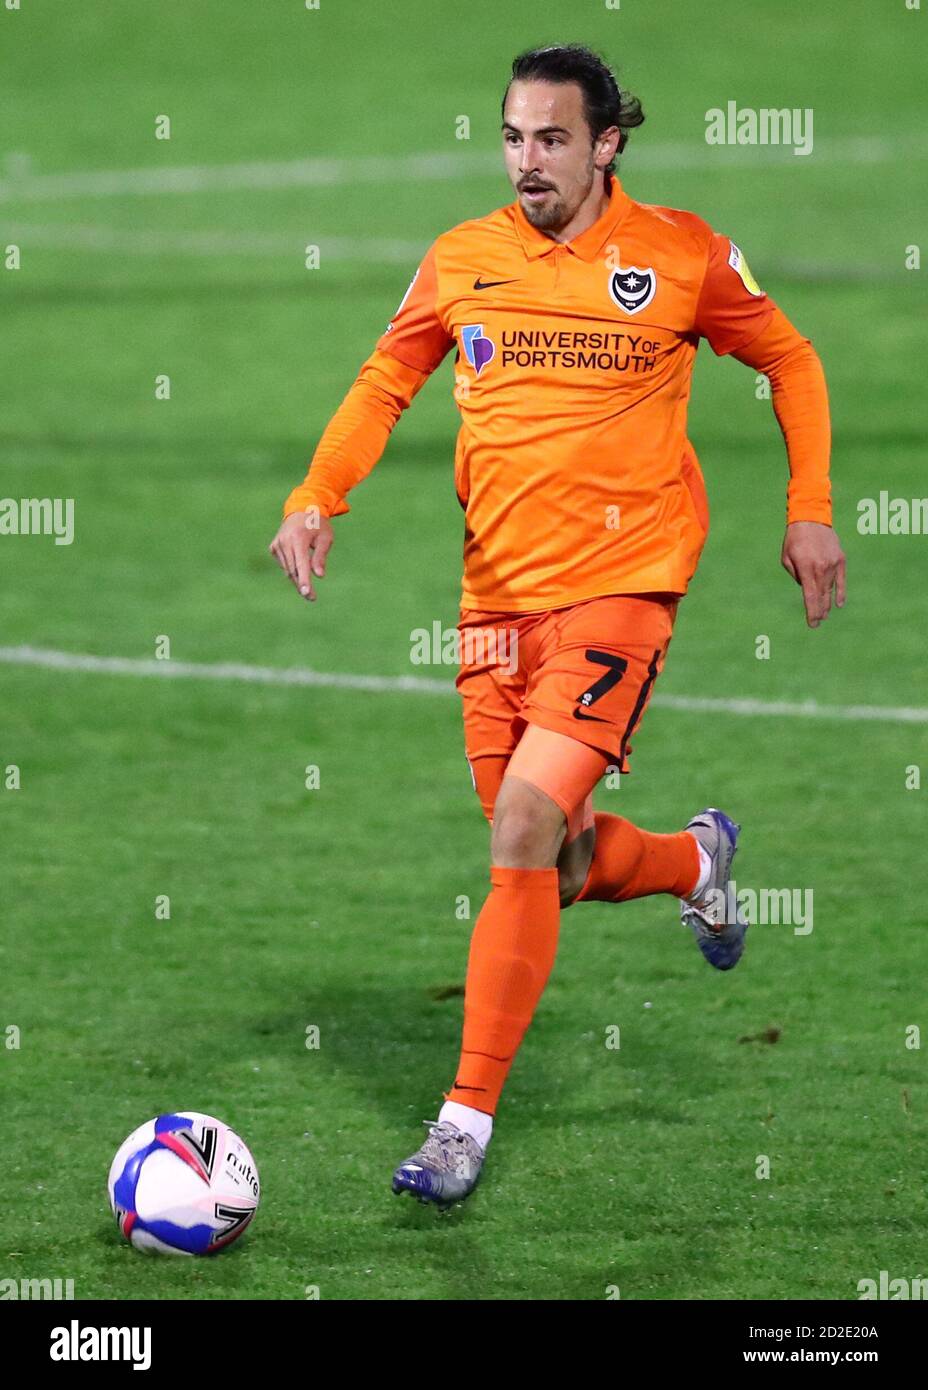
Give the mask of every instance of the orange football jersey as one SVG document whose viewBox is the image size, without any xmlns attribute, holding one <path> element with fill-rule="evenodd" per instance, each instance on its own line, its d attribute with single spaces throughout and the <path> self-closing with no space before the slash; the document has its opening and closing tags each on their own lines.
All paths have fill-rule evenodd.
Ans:
<svg viewBox="0 0 928 1390">
<path fill-rule="evenodd" d="M 557 243 L 532 226 L 517 202 L 441 234 L 429 249 L 392 321 L 321 439 L 305 482 L 286 499 L 285 515 L 315 504 L 330 516 L 346 511 L 345 493 L 373 467 L 400 412 L 452 348 L 457 350 L 454 394 L 462 419 L 454 460 L 456 490 L 465 513 L 463 607 L 513 613 L 557 608 L 602 595 L 686 591 L 708 531 L 708 510 L 701 470 L 686 431 L 691 374 L 699 339 L 705 337 L 718 355 L 746 349 L 773 322 L 790 330 L 776 341 L 808 347 L 754 281 L 739 249 L 694 214 L 634 202 L 613 177 L 608 208 L 595 224 L 567 244 Z M 827 399 L 822 381 L 815 398 L 817 418 L 825 416 L 806 459 L 789 450 L 794 484 L 789 519 L 829 521 Z"/>
</svg>

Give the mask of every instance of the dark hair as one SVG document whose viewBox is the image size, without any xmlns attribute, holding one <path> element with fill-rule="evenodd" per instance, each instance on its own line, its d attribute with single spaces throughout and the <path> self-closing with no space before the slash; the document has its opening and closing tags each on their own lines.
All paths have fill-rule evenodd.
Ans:
<svg viewBox="0 0 928 1390">
<path fill-rule="evenodd" d="M 504 113 L 506 97 L 512 80 L 538 80 L 559 83 L 578 83 L 583 93 L 584 114 L 594 140 L 607 129 L 616 125 L 621 131 L 618 148 L 620 154 L 625 150 L 628 130 L 640 126 L 645 118 L 638 98 L 620 90 L 612 71 L 599 55 L 583 45 L 571 44 L 538 48 L 525 51 L 513 59 L 511 79 L 503 95 L 502 108 Z M 616 166 L 614 158 L 604 172 L 611 174 Z"/>
</svg>

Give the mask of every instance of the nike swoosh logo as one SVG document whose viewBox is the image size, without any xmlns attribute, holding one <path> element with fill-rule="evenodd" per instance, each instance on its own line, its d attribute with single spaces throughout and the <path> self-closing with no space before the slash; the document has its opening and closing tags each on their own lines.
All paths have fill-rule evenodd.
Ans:
<svg viewBox="0 0 928 1390">
<path fill-rule="evenodd" d="M 478 276 L 473 285 L 473 290 L 483 290 L 492 287 L 516 283 L 519 281 L 513 280 L 505 280 L 490 282 L 482 281 Z"/>
<path fill-rule="evenodd" d="M 595 722 L 601 722 L 606 723 L 610 721 L 583 713 L 578 709 L 574 709 L 573 714 L 574 718 L 582 721 Z"/>
</svg>

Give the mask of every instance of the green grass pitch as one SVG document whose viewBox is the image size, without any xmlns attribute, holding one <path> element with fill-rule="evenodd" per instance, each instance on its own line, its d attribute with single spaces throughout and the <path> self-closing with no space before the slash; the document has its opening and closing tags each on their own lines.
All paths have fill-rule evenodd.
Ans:
<svg viewBox="0 0 928 1390">
<path fill-rule="evenodd" d="M 19 767 L 21 788 L 0 787 L 0 1091 L 4 1185 L 0 1278 L 73 1278 L 77 1298 L 303 1299 L 314 1285 L 323 1299 L 596 1299 L 855 1298 L 859 1279 L 924 1275 L 928 1109 L 924 857 L 928 762 L 925 722 L 691 713 L 655 701 L 636 740 L 633 775 L 597 802 L 655 829 L 675 829 L 705 803 L 725 806 L 745 825 L 738 882 L 814 890 L 814 931 L 756 925 L 742 966 L 725 977 L 705 966 L 668 898 L 566 911 L 556 971 L 510 1078 L 480 1191 L 446 1218 L 389 1194 L 391 1168 L 413 1148 L 453 1076 L 469 928 L 486 891 L 488 835 L 466 769 L 456 696 L 128 677 L 0 664 L 0 783 Z M 453 679 L 453 671 L 410 668 L 410 630 L 456 620 L 462 527 L 450 472 L 456 423 L 450 358 L 421 394 L 343 520 L 318 604 L 302 605 L 265 552 L 286 493 L 404 290 L 418 254 L 439 231 L 510 200 L 498 153 L 498 103 L 512 54 L 534 43 L 577 39 L 601 48 L 646 107 L 620 174 L 633 198 L 692 209 L 739 241 L 760 281 L 820 350 L 833 396 L 836 521 L 850 564 L 849 606 L 814 633 L 804 628 L 798 591 L 779 568 L 786 468 L 780 433 L 747 368 L 700 352 L 689 428 L 711 489 L 712 535 L 678 624 L 659 694 L 922 709 L 928 704 L 926 536 L 860 536 L 859 498 L 924 494 L 924 272 L 905 269 L 906 247 L 925 243 L 924 15 L 856 0 L 732 7 L 689 0 L 604 4 L 303 3 L 29 1 L 0 15 L 5 120 L 0 155 L 0 252 L 19 245 L 22 268 L 0 270 L 0 495 L 75 498 L 75 543 L 0 536 L 0 645 L 149 659 L 165 634 L 173 660 Z M 105 1199 L 106 1168 L 126 1133 L 156 1113 L 181 1107 L 219 1113 L 250 1143 L 262 1174 L 263 1204 L 247 1237 L 216 1261 L 145 1260 L 119 1240 Z M 706 147 L 704 112 L 726 103 L 814 109 L 813 155 Z M 301 158 L 330 161 L 334 183 L 202 184 L 170 193 L 80 177 L 96 172 L 281 164 Z M 408 155 L 460 157 L 457 176 L 412 178 Z M 303 266 L 308 243 L 324 250 L 318 271 Z M 171 140 L 153 138 L 159 114 L 171 115 Z M 171 376 L 171 400 L 154 399 L 158 374 Z M 306 765 L 320 767 L 320 789 L 304 788 Z"/>
</svg>

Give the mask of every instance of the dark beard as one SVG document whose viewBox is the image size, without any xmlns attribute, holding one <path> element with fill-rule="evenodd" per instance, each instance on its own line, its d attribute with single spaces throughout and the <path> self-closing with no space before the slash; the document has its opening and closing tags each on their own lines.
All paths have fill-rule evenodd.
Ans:
<svg viewBox="0 0 928 1390">
<path fill-rule="evenodd" d="M 547 206 L 522 205 L 522 209 L 527 219 L 536 228 L 543 231 L 558 231 L 567 224 L 568 219 L 564 214 L 564 205 L 560 197 L 556 196 Z"/>
<path fill-rule="evenodd" d="M 528 209 L 522 204 L 522 209 L 530 223 L 540 231 L 557 233 L 566 226 L 575 214 L 576 209 L 568 215 L 563 199 L 556 194 L 549 207 L 542 207 L 530 205 Z M 593 165 L 589 163 L 587 187 L 583 197 L 588 196 L 593 182 Z"/>
</svg>

